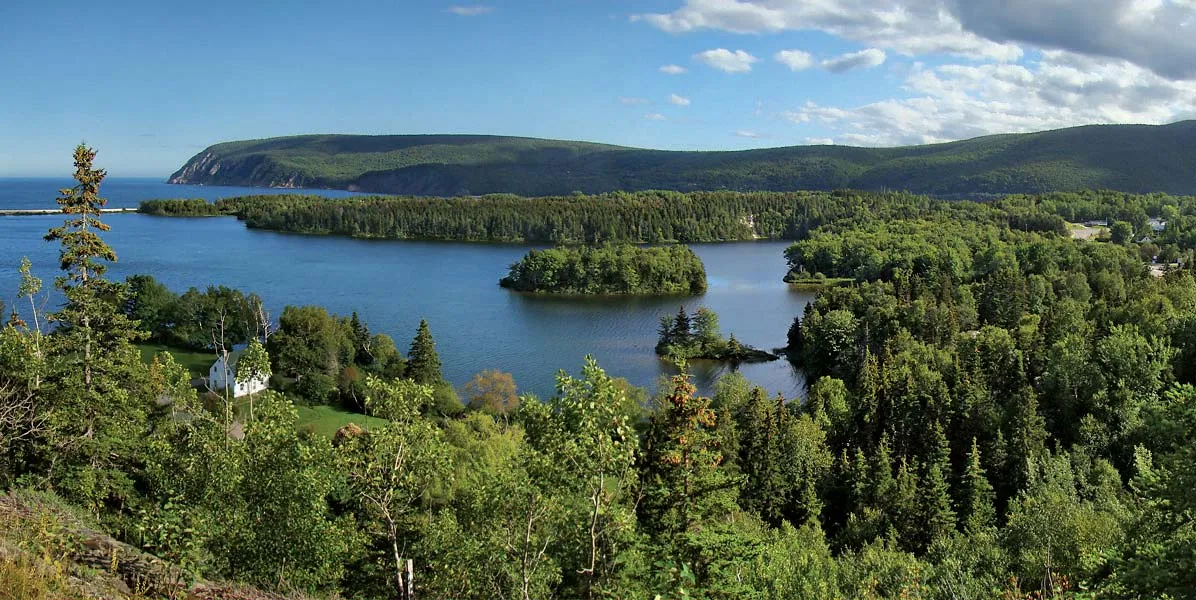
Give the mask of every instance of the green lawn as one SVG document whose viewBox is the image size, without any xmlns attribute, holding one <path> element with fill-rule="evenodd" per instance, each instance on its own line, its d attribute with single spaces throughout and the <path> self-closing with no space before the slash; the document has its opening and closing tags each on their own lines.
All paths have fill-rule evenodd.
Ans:
<svg viewBox="0 0 1196 600">
<path fill-rule="evenodd" d="M 354 423 L 366 429 L 385 424 L 385 420 L 356 413 L 349 412 L 329 406 L 298 406 L 299 424 L 301 429 L 309 428 L 314 432 L 321 435 L 332 437 L 338 429 L 350 423 Z"/>
<path fill-rule="evenodd" d="M 158 353 L 168 352 L 195 377 L 203 377 L 208 375 L 210 367 L 216 358 L 215 352 L 198 352 L 190 350 L 168 347 L 163 344 L 137 344 L 143 360 L 149 364 Z"/>
</svg>

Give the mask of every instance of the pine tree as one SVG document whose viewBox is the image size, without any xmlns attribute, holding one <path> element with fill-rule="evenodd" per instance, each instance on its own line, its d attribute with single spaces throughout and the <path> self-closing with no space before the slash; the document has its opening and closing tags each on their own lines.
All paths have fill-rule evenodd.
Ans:
<svg viewBox="0 0 1196 600">
<path fill-rule="evenodd" d="M 672 546 L 675 554 L 684 553 L 685 539 L 704 522 L 727 514 L 734 510 L 733 482 L 721 467 L 723 460 L 716 431 L 717 415 L 710 407 L 710 399 L 696 395 L 689 375 L 684 373 L 673 377 L 671 390 L 661 401 L 661 407 L 653 416 L 646 441 L 641 482 L 644 498 L 640 506 L 640 520 L 658 541 Z"/>
<path fill-rule="evenodd" d="M 119 311 L 125 289 L 104 279 L 107 263 L 115 261 L 117 256 L 98 234 L 110 228 L 99 220 L 106 201 L 99 197 L 99 186 L 106 172 L 92 167 L 96 152 L 80 144 L 74 153 L 76 187 L 63 189 L 57 201 L 67 218 L 62 226 L 51 229 L 44 239 L 61 242 L 60 267 L 65 273 L 54 281 L 66 300 L 61 309 L 47 316 L 57 327 L 49 342 L 48 431 L 43 440 L 50 477 L 65 495 L 94 508 L 113 498 L 124 500 L 132 491 L 132 483 L 122 465 L 135 460 L 144 436 L 150 399 L 139 395 L 145 367 L 133 342 L 144 337 L 133 322 Z"/>
<path fill-rule="evenodd" d="M 879 422 L 881 418 L 880 409 L 880 399 L 883 384 L 878 359 L 866 348 L 861 368 L 857 377 L 857 398 L 855 416 L 856 427 L 864 434 L 863 442 L 874 440 L 876 432 L 883 431 L 886 424 Z"/>
<path fill-rule="evenodd" d="M 738 427 L 740 434 L 740 468 L 746 477 L 741 492 L 741 503 L 744 509 L 756 512 L 767 521 L 779 525 L 785 498 L 778 481 L 779 439 L 776 419 L 769 401 L 762 388 L 757 387 L 752 390 L 749 400 L 742 413 Z"/>
<path fill-rule="evenodd" d="M 872 504 L 887 513 L 894 502 L 897 491 L 893 471 L 893 463 L 891 447 L 888 437 L 884 435 L 877 447 L 872 463 L 870 499 Z"/>
<path fill-rule="evenodd" d="M 996 514 L 994 505 L 995 497 L 993 489 L 986 476 L 980 460 L 980 453 L 977 441 L 974 437 L 967 467 L 961 485 L 961 496 L 959 506 L 959 518 L 963 522 L 966 533 L 975 533 L 995 525 Z"/>
<path fill-rule="evenodd" d="M 354 363 L 363 366 L 370 366 L 373 362 L 373 358 L 370 353 L 369 349 L 370 339 L 370 333 L 367 326 L 359 319 L 358 313 L 354 311 L 351 316 L 350 323 L 350 328 L 354 346 Z"/>
<path fill-rule="evenodd" d="M 913 540 L 918 551 L 924 552 L 936 541 L 947 538 L 955 531 L 956 516 L 952 506 L 948 478 L 950 474 L 950 449 L 942 428 L 936 423 L 934 430 L 936 444 L 924 466 L 924 472 L 918 498 L 918 513 L 922 526 L 919 536 Z"/>
<path fill-rule="evenodd" d="M 1026 388 L 1014 397 L 1012 404 L 1007 410 L 1006 422 L 1004 475 L 1001 482 L 1006 486 L 1002 497 L 1011 498 L 1028 485 L 1032 469 L 1045 454 L 1045 441 L 1047 437 L 1044 418 L 1038 413 L 1036 395 L 1032 389 Z"/>
<path fill-rule="evenodd" d="M 676 346 L 688 347 L 693 339 L 692 323 L 682 304 L 679 309 L 677 316 L 673 320 L 671 336 L 671 343 Z"/>
<path fill-rule="evenodd" d="M 427 384 L 436 384 L 442 380 L 441 363 L 435 348 L 435 344 L 426 321 L 421 319 L 417 333 L 411 344 L 406 372 L 408 378 L 418 383 Z"/>
<path fill-rule="evenodd" d="M 786 351 L 789 356 L 794 357 L 799 356 L 802 350 L 803 340 L 801 322 L 801 316 L 794 318 L 790 327 L 787 333 L 787 346 Z"/>
<path fill-rule="evenodd" d="M 910 466 L 907 459 L 902 458 L 897 469 L 895 494 L 889 511 L 893 528 L 897 533 L 899 540 L 906 549 L 912 549 L 912 541 L 916 539 L 924 526 L 917 513 L 919 489 L 919 483 L 917 475 Z"/>
</svg>

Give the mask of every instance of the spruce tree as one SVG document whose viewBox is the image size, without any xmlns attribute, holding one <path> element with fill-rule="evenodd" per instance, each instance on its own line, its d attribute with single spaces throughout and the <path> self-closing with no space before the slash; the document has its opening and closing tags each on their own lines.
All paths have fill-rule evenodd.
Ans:
<svg viewBox="0 0 1196 600">
<path fill-rule="evenodd" d="M 106 263 L 116 261 L 116 254 L 98 235 L 110 228 L 99 219 L 106 201 L 98 196 L 105 172 L 92 166 L 96 151 L 79 144 L 74 153 L 76 186 L 62 190 L 57 201 L 67 218 L 61 227 L 52 228 L 44 239 L 61 243 L 60 266 L 64 273 L 54 283 L 66 299 L 61 309 L 46 316 L 58 326 L 49 340 L 48 420 L 43 449 L 50 477 L 61 493 L 93 508 L 108 500 L 123 501 L 132 491 L 132 483 L 122 466 L 135 461 L 144 436 L 150 398 L 140 396 L 145 367 L 133 342 L 145 336 L 120 310 L 125 287 L 105 280 Z"/>
<path fill-rule="evenodd" d="M 995 525 L 996 514 L 994 505 L 995 497 L 993 489 L 986 476 L 980 460 L 980 453 L 977 441 L 974 437 L 967 467 L 962 481 L 959 508 L 959 517 L 967 533 L 975 533 Z"/>
<path fill-rule="evenodd" d="M 659 543 L 670 546 L 674 557 L 685 559 L 687 540 L 703 523 L 726 515 L 734 510 L 734 483 L 722 466 L 723 456 L 718 444 L 717 415 L 710 407 L 710 398 L 696 396 L 689 374 L 673 376 L 671 390 L 661 400 L 661 406 L 652 418 L 644 454 L 642 479 L 643 500 L 639 506 L 640 520 Z"/>
<path fill-rule="evenodd" d="M 421 319 L 417 333 L 411 344 L 406 372 L 408 378 L 418 383 L 427 384 L 434 384 L 442 382 L 441 363 L 435 348 L 435 344 L 426 321 Z"/>
<path fill-rule="evenodd" d="M 777 425 L 770 402 L 762 389 L 757 387 L 752 390 L 748 403 L 744 408 L 738 427 L 740 432 L 740 468 L 746 477 L 741 491 L 741 503 L 744 509 L 756 512 L 765 520 L 779 525 L 784 499 L 778 480 L 779 440 Z"/>
<path fill-rule="evenodd" d="M 673 345 L 688 348 L 693 338 L 692 325 L 691 320 L 686 311 L 683 305 L 682 305 L 673 321 L 673 327 L 670 338 Z"/>
<path fill-rule="evenodd" d="M 801 323 L 801 317 L 795 317 L 787 333 L 787 344 L 786 351 L 789 356 L 796 358 L 802 350 L 803 341 Z"/>
<path fill-rule="evenodd" d="M 370 339 L 370 333 L 367 326 L 361 321 L 356 310 L 351 314 L 350 327 L 354 348 L 354 357 L 353 362 L 358 365 L 369 366 L 373 364 L 373 358 L 370 353 L 369 349 Z"/>
<path fill-rule="evenodd" d="M 913 541 L 915 550 L 925 552 L 934 542 L 948 538 L 955 530 L 956 516 L 952 506 L 948 478 L 950 474 L 950 452 L 948 443 L 941 427 L 936 423 L 934 430 L 936 445 L 927 458 L 918 497 L 918 512 L 922 525 L 920 533 Z"/>
<path fill-rule="evenodd" d="M 924 524 L 917 513 L 919 486 L 918 476 L 909 464 L 908 459 L 902 458 L 899 463 L 895 480 L 896 485 L 894 498 L 889 513 L 892 517 L 892 525 L 903 547 L 908 550 L 912 550 L 914 542 L 923 528 Z"/>
</svg>

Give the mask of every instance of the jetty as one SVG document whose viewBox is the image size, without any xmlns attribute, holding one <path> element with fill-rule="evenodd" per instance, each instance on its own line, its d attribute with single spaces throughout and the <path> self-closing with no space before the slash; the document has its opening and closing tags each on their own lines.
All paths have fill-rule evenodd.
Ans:
<svg viewBox="0 0 1196 600">
<path fill-rule="evenodd" d="M 61 209 L 0 209 L 0 216 L 23 216 L 63 214 Z M 132 207 L 126 208 L 108 208 L 100 209 L 104 213 L 126 213 L 137 212 L 137 208 Z"/>
</svg>

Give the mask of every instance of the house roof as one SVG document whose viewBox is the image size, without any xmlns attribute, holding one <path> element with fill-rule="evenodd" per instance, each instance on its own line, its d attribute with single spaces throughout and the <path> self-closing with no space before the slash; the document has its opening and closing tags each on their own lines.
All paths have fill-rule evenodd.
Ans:
<svg viewBox="0 0 1196 600">
<path fill-rule="evenodd" d="M 236 350 L 232 352 L 228 353 L 228 366 L 234 368 L 239 359 L 244 353 L 244 349 L 240 350 Z M 225 357 L 221 356 L 214 361 L 213 366 L 221 361 Z"/>
</svg>

